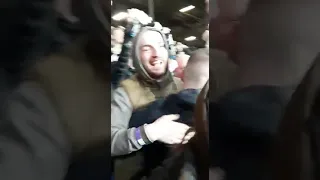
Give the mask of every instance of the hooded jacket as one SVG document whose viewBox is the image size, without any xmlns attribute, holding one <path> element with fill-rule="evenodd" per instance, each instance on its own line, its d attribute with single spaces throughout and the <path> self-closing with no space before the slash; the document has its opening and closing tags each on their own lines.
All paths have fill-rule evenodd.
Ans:
<svg viewBox="0 0 320 180">
<path fill-rule="evenodd" d="M 138 144 L 134 133 L 136 128 L 128 128 L 128 125 L 133 112 L 148 105 L 157 99 L 165 97 L 180 90 L 179 81 L 173 78 L 168 69 L 161 79 L 152 79 L 144 68 L 139 59 L 139 49 L 138 45 L 142 34 L 147 31 L 156 31 L 162 34 L 165 42 L 165 36 L 156 29 L 144 26 L 134 39 L 133 44 L 132 52 L 133 64 L 137 74 L 130 78 L 121 82 L 120 87 L 115 90 L 113 94 L 113 99 L 111 105 L 111 137 L 112 135 L 111 152 L 112 156 L 129 154 L 142 148 L 142 146 Z M 166 48 L 168 49 L 168 45 L 166 44 Z"/>
<path fill-rule="evenodd" d="M 136 141 L 135 133 L 137 128 L 144 128 L 144 126 L 129 128 L 129 121 L 134 111 L 147 107 L 151 103 L 158 99 L 163 98 L 173 93 L 178 92 L 181 88 L 181 82 L 178 80 L 173 78 L 168 67 L 166 72 L 161 79 L 155 79 L 151 78 L 141 63 L 139 57 L 139 49 L 138 45 L 142 34 L 147 31 L 156 31 L 162 34 L 165 44 L 165 46 L 168 50 L 168 45 L 164 35 L 156 29 L 149 27 L 143 27 L 139 33 L 138 33 L 133 41 L 132 53 L 131 54 L 133 61 L 133 65 L 136 71 L 136 74 L 125 80 L 120 83 L 120 87 L 114 90 L 111 103 L 111 155 L 113 156 L 126 155 L 139 150 L 143 147 Z M 125 179 L 129 178 L 142 169 L 139 165 L 142 159 L 139 155 L 128 157 L 121 162 L 120 160 L 115 162 L 115 179 Z M 131 164 L 136 164 L 133 168 Z"/>
</svg>

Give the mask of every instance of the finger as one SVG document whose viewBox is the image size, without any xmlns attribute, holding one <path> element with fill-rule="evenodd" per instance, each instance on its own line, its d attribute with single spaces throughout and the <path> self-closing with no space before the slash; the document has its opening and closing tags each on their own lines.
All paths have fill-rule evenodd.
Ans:
<svg viewBox="0 0 320 180">
<path fill-rule="evenodd" d="M 172 126 L 177 129 L 184 130 L 182 131 L 186 131 L 191 128 L 187 125 L 179 122 L 172 122 Z"/>
<path fill-rule="evenodd" d="M 182 144 L 185 144 L 189 142 L 191 138 L 192 139 L 194 137 L 195 133 L 194 132 L 192 133 L 187 134 L 189 135 L 184 136 L 182 140 L 183 140 Z"/>
<path fill-rule="evenodd" d="M 182 140 L 188 142 L 193 138 L 191 137 L 186 137 Z"/>
<path fill-rule="evenodd" d="M 168 137 L 175 139 L 179 139 L 180 141 L 181 142 L 183 141 L 181 140 L 187 139 L 187 140 L 191 139 L 194 135 L 195 134 L 186 135 L 185 131 L 180 131 L 182 132 L 177 132 L 171 133 Z"/>
<path fill-rule="evenodd" d="M 184 143 L 182 144 L 188 143 L 191 138 L 192 138 L 194 134 L 191 134 L 187 136 L 184 135 L 186 134 L 172 134 L 170 137 L 170 142 L 174 144 L 179 144 Z"/>
<path fill-rule="evenodd" d="M 170 139 L 169 143 L 172 145 L 175 145 L 180 143 L 182 141 L 178 139 Z"/>
<path fill-rule="evenodd" d="M 187 144 L 189 141 L 190 140 L 185 140 L 181 143 L 183 144 Z"/>
<path fill-rule="evenodd" d="M 194 137 L 195 133 L 196 132 L 191 132 L 187 134 L 185 138 L 186 139 L 190 139 Z"/>
<path fill-rule="evenodd" d="M 165 115 L 160 118 L 163 119 L 164 119 L 168 121 L 175 121 L 179 119 L 180 117 L 180 115 L 178 114 L 172 114 L 170 115 Z"/>
<path fill-rule="evenodd" d="M 183 140 L 181 137 L 177 138 L 172 137 L 171 141 L 173 145 L 174 144 L 180 144 L 184 141 Z"/>
</svg>

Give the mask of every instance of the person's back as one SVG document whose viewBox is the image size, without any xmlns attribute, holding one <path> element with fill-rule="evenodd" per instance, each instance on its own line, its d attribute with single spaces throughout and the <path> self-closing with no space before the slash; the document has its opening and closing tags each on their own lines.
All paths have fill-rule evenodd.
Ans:
<svg viewBox="0 0 320 180">
<path fill-rule="evenodd" d="M 290 97 L 286 94 L 291 94 L 293 91 L 291 87 L 288 87 L 287 91 L 280 87 L 276 88 L 272 86 L 252 86 L 225 94 L 218 102 L 209 104 L 210 109 L 209 113 L 210 121 L 209 120 L 210 148 L 212 166 L 218 166 L 226 172 L 228 179 L 236 179 L 239 177 L 244 177 L 252 179 L 268 179 L 267 173 L 264 167 L 267 156 L 268 157 L 270 148 L 273 143 L 273 139 L 276 134 L 278 126 L 284 111 L 284 109 Z"/>
<path fill-rule="evenodd" d="M 86 48 L 88 44 L 84 43 L 74 43 L 80 46 L 71 46 L 58 53 L 50 53 L 53 41 L 50 37 L 54 36 L 55 20 L 50 8 L 52 4 L 34 1 L 29 3 L 23 2 L 18 6 L 32 9 L 19 9 L 15 14 L 28 12 L 33 13 L 37 12 L 42 14 L 38 20 L 35 15 L 25 14 L 16 22 L 18 27 L 23 26 L 32 31 L 27 38 L 23 35 L 15 34 L 21 40 L 25 46 L 20 49 L 28 52 L 16 53 L 22 56 L 18 58 L 24 66 L 21 83 L 17 85 L 7 98 L 6 103 L 1 115 L 1 128 L 0 132 L 2 139 L 0 147 L 2 155 L 0 173 L 1 179 L 24 179 L 29 180 L 48 179 L 61 180 L 65 178 L 72 159 L 78 157 L 79 153 L 100 145 L 107 145 L 110 137 L 109 112 L 110 93 L 106 94 L 110 89 L 107 83 L 102 79 L 106 74 L 99 74 L 95 67 L 103 67 L 102 63 L 106 61 L 104 56 L 97 60 L 97 53 L 87 53 Z M 109 164 L 105 163 L 105 172 L 109 174 Z M 108 58 L 110 55 L 102 45 L 103 52 Z M 109 155 L 110 148 L 105 148 L 105 153 Z M 86 54 L 93 59 L 88 60 Z M 27 23 L 23 21 L 28 18 Z M 45 8 L 45 10 L 36 8 Z"/>
<path fill-rule="evenodd" d="M 296 86 L 300 81 L 312 62 L 318 51 L 317 47 L 319 42 L 317 25 L 311 22 L 312 17 L 316 17 L 317 9 L 320 9 L 319 5 L 311 2 L 305 2 L 295 3 L 284 1 L 269 1 L 265 3 L 253 0 L 250 4 L 247 13 L 245 13 L 246 7 L 234 14 L 231 19 L 238 19 L 237 15 L 243 16 L 240 20 L 240 25 L 238 33 L 239 42 L 229 41 L 228 48 L 223 47 L 231 56 L 239 65 L 237 90 L 228 94 L 218 102 L 218 107 L 210 106 L 210 113 L 214 118 L 216 113 L 219 118 L 213 119 L 210 124 L 211 142 L 210 140 L 211 152 L 215 158 L 213 161 L 214 166 L 222 166 L 226 172 L 227 179 L 237 179 L 240 177 L 246 179 L 264 179 L 270 177 L 270 175 L 261 164 L 265 163 L 281 118 L 283 114 L 284 108 Z M 231 115 L 234 112 L 235 116 Z M 224 10 L 221 12 L 228 12 Z"/>
<path fill-rule="evenodd" d="M 19 120 L 19 127 L 26 134 L 22 135 L 36 138 L 29 141 L 32 142 L 37 139 L 37 135 L 40 134 L 48 138 L 38 139 L 37 145 L 33 145 L 34 150 L 44 149 L 40 151 L 31 153 L 42 153 L 46 156 L 39 156 L 42 163 L 51 163 L 51 168 L 43 171 L 47 173 L 42 175 L 45 178 L 49 174 L 53 173 L 62 176 L 57 179 L 62 179 L 68 167 L 70 158 L 90 147 L 102 143 L 107 143 L 110 133 L 108 122 L 109 112 L 107 111 L 109 94 L 105 94 L 108 89 L 107 84 L 98 78 L 93 67 L 79 56 L 71 58 L 70 56 L 62 55 L 52 55 L 39 62 L 37 62 L 29 73 L 26 73 L 26 78 L 9 97 L 6 108 L 6 113 L 17 113 L 11 120 Z M 51 151 L 46 151 L 44 147 L 50 147 Z M 12 117 L 12 114 L 6 114 L 6 117 Z M 52 168 L 59 165 L 59 169 Z M 30 126 L 31 123 L 38 127 Z M 56 169 L 57 173 L 51 170 Z M 17 114 L 19 108 L 21 112 Z M 36 113 L 30 113 L 36 110 Z"/>
</svg>

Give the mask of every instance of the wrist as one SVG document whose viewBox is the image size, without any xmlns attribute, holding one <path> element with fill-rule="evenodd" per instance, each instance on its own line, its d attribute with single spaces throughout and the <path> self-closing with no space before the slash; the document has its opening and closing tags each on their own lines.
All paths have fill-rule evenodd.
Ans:
<svg viewBox="0 0 320 180">
<path fill-rule="evenodd" d="M 146 124 L 143 126 L 144 130 L 145 133 L 147 138 L 152 142 L 154 142 L 158 140 L 158 136 L 157 138 L 154 128 L 154 124 Z"/>
<path fill-rule="evenodd" d="M 152 143 L 152 141 L 150 141 L 146 134 L 144 126 L 141 126 L 135 129 L 135 136 L 138 143 L 138 144 L 142 146 L 147 145 Z"/>
</svg>

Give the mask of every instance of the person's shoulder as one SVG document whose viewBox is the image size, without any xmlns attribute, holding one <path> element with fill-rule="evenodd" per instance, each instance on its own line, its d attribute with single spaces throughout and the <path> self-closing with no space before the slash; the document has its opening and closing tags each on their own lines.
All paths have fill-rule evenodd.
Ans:
<svg viewBox="0 0 320 180">
<path fill-rule="evenodd" d="M 183 82 L 180 78 L 176 77 L 173 76 L 173 81 L 177 87 L 179 89 L 177 90 L 182 90 L 183 88 Z"/>
<path fill-rule="evenodd" d="M 207 55 L 208 57 L 209 53 L 209 48 L 202 48 L 198 49 L 192 52 L 192 55 Z"/>
<path fill-rule="evenodd" d="M 46 96 L 46 91 L 42 88 L 41 84 L 35 81 L 25 81 L 21 83 L 16 87 L 14 88 L 12 92 L 9 96 L 9 98 L 10 98 L 14 97 L 18 95 L 28 97 L 30 98 L 42 96 L 42 97 Z"/>
<path fill-rule="evenodd" d="M 132 100 L 131 100 L 129 95 L 126 90 L 122 87 L 119 87 L 115 89 L 112 93 L 112 97 L 111 100 L 112 98 L 111 104 L 116 106 L 119 107 L 123 108 L 126 107 L 130 109 L 134 108 L 133 107 L 133 105 Z"/>
<path fill-rule="evenodd" d="M 134 75 L 130 76 L 130 77 L 126 79 L 121 81 L 120 83 L 120 87 L 125 88 L 123 89 L 129 88 L 133 89 L 138 87 L 139 85 L 140 87 L 140 83 L 136 75 Z"/>
<path fill-rule="evenodd" d="M 33 107 L 38 109 L 47 107 L 52 106 L 52 105 L 48 96 L 47 97 L 47 93 L 44 88 L 42 88 L 41 84 L 34 81 L 27 81 L 21 83 L 11 91 L 8 95 L 6 99 L 4 104 L 5 106 L 10 108 L 13 104 L 17 105 L 18 104 L 22 104 L 26 106 Z"/>
<path fill-rule="evenodd" d="M 214 68 L 230 69 L 234 69 L 238 68 L 238 65 L 231 60 L 225 52 L 220 50 L 214 49 L 210 49 L 209 53 L 210 61 L 210 68 L 216 69 Z"/>
<path fill-rule="evenodd" d="M 116 99 L 121 97 L 122 98 L 127 98 L 128 96 L 127 92 L 126 91 L 123 87 L 120 87 L 116 88 L 113 92 L 112 97 L 113 95 L 113 99 Z"/>
<path fill-rule="evenodd" d="M 209 56 L 209 49 L 207 48 L 200 48 L 202 49 L 198 49 L 194 51 L 193 51 L 190 57 L 190 60 L 192 57 L 192 59 L 196 58 L 194 59 L 199 59 L 208 58 Z"/>
</svg>

